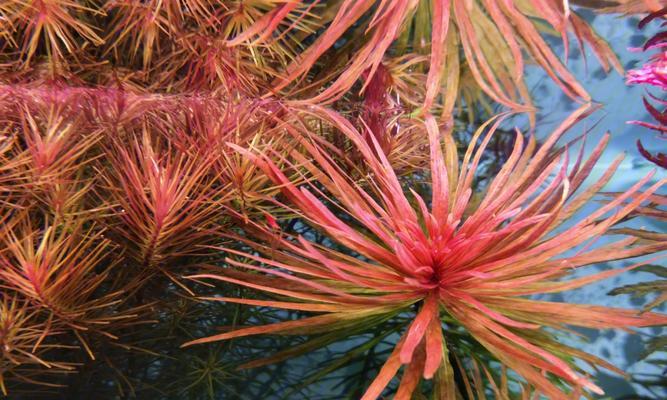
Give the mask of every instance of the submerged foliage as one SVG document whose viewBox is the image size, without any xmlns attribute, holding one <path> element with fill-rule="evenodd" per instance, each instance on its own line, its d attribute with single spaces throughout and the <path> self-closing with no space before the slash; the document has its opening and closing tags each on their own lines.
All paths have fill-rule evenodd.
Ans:
<svg viewBox="0 0 667 400">
<path fill-rule="evenodd" d="M 377 398 L 392 394 L 396 399 L 575 398 L 601 393 L 593 373 L 600 367 L 624 375 L 615 365 L 563 342 L 577 327 L 628 330 L 667 322 L 657 308 L 664 294 L 640 310 L 547 301 L 546 295 L 576 289 L 634 269 L 662 274 L 659 262 L 667 245 L 665 233 L 623 225 L 635 217 L 665 221 L 664 181 L 651 172 L 621 193 L 601 192 L 621 166 L 622 155 L 604 168 L 600 162 L 610 136 L 606 133 L 587 155 L 585 134 L 571 139 L 566 133 L 595 109 L 583 104 L 547 138 L 535 138 L 536 109 L 523 71 L 532 63 L 573 102 L 588 103 L 591 98 L 566 65 L 571 52 L 591 50 L 603 70 L 623 72 L 616 55 L 578 12 L 652 13 L 652 20 L 664 16 L 655 0 L 328 0 L 104 0 L 0 0 L 0 392 L 14 398 Z M 629 73 L 631 83 L 660 83 L 662 60 L 658 56 L 644 70 Z M 643 294 L 664 289 L 662 281 L 621 287 L 611 294 Z M 592 273 L 584 267 L 630 258 L 629 266 Z M 526 113 L 530 134 L 508 128 L 510 117 Z M 661 33 L 646 46 L 661 49 L 665 37 Z M 661 123 L 664 113 L 646 102 L 649 112 Z"/>
<path fill-rule="evenodd" d="M 230 276 L 225 269 L 219 274 L 197 274 L 191 279 L 214 279 L 238 284 L 277 295 L 277 300 L 262 301 L 223 297 L 217 300 L 325 313 L 300 320 L 235 330 L 190 342 L 194 344 L 263 333 L 311 333 L 339 331 L 342 336 L 350 326 L 383 322 L 387 317 L 410 310 L 414 304 L 419 310 L 363 398 L 376 399 L 403 363 L 407 365 L 396 398 L 409 398 L 422 376 L 428 379 L 436 377 L 436 389 L 448 394 L 443 398 L 455 398 L 453 377 L 445 346 L 447 329 L 440 317 L 442 311 L 462 326 L 498 360 L 524 377 L 535 389 L 553 399 L 573 396 L 547 378 L 562 378 L 575 392 L 583 388 L 599 393 L 600 389 L 578 373 L 574 358 L 609 367 L 604 361 L 559 344 L 546 328 L 563 329 L 572 325 L 599 328 L 642 326 L 665 323 L 665 316 L 610 308 L 529 300 L 525 296 L 571 290 L 625 271 L 614 270 L 563 281 L 574 269 L 595 263 L 632 257 L 667 249 L 665 242 L 642 244 L 632 237 L 597 247 L 590 246 L 666 182 L 660 181 L 640 193 L 650 174 L 627 191 L 583 219 L 563 227 L 612 177 L 622 158 L 618 158 L 597 183 L 575 195 L 600 156 L 608 138 L 604 138 L 586 161 L 580 152 L 573 167 L 569 166 L 567 149 L 554 147 L 559 137 L 587 112 L 584 108 L 573 115 L 538 148 L 532 137 L 526 145 L 522 134 L 517 133 L 513 153 L 477 201 L 471 201 L 472 183 L 483 153 L 502 117 L 479 128 L 464 155 L 459 155 L 446 135 L 444 154 L 440 146 L 440 132 L 433 117 L 427 115 L 424 121 L 430 140 L 430 202 L 412 190 L 408 197 L 377 142 L 371 147 L 349 123 L 327 110 L 317 110 L 340 124 L 340 128 L 358 147 L 368 169 L 362 182 L 354 182 L 314 141 L 304 138 L 308 156 L 298 164 L 306 171 L 318 171 L 317 183 L 298 188 L 267 158 L 260 156 L 255 159 L 302 216 L 331 239 L 359 256 L 350 258 L 348 252 L 317 245 L 301 236 L 293 237 L 258 227 L 249 230 L 249 237 L 265 237 L 265 244 L 248 242 L 251 248 L 264 256 L 222 249 L 262 264 L 258 265 L 230 257 L 226 263 L 241 270 Z M 584 246 L 571 256 L 566 253 Z M 640 267 L 643 261 L 624 270 Z"/>
<path fill-rule="evenodd" d="M 605 70 L 622 68 L 610 48 L 566 2 L 554 0 L 511 0 L 436 1 L 422 0 L 380 1 L 370 0 L 308 1 L 218 0 L 196 1 L 144 1 L 112 0 L 100 2 L 42 0 L 31 2 L 4 0 L 0 6 L 0 15 L 5 22 L 0 29 L 6 71 L 22 76 L 44 63 L 49 77 L 76 77 L 86 82 L 107 84 L 118 80 L 154 90 L 209 90 L 261 94 L 274 93 L 311 102 L 331 102 L 340 99 L 361 80 L 367 88 L 368 78 L 384 65 L 401 64 L 412 72 L 425 72 L 423 85 L 412 107 L 437 111 L 448 117 L 462 92 L 466 101 L 481 99 L 481 92 L 500 104 L 523 110 L 532 110 L 529 90 L 523 80 L 524 64 L 535 61 L 572 99 L 588 101 L 590 97 L 543 38 L 542 33 L 559 35 L 564 43 L 567 57 L 571 33 L 581 46 L 589 45 Z"/>
</svg>

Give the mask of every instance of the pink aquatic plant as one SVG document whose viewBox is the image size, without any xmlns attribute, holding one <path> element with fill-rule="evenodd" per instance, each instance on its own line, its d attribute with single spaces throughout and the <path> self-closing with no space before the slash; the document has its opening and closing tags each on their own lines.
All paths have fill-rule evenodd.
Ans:
<svg viewBox="0 0 667 400">
<path fill-rule="evenodd" d="M 649 85 L 661 89 L 663 95 L 667 89 L 667 31 L 661 31 L 651 38 L 643 45 L 643 51 L 654 50 L 658 52 L 650 57 L 650 61 L 638 69 L 628 71 L 626 78 L 627 84 L 632 85 L 636 84 Z M 661 139 L 667 139 L 667 101 L 655 95 L 649 95 L 657 104 L 657 108 L 644 97 L 643 102 L 646 109 L 656 122 L 652 123 L 641 121 L 631 121 L 630 123 L 642 126 L 658 132 Z M 646 159 L 663 168 L 667 168 L 667 154 L 660 152 L 653 154 L 646 150 L 638 138 L 637 145 L 639 151 Z M 639 23 L 640 30 L 653 20 L 662 19 L 667 15 L 667 6 L 661 10 L 651 13 Z M 667 22 L 663 21 L 661 26 L 666 26 Z"/>
<path fill-rule="evenodd" d="M 310 108 L 335 124 L 358 146 L 368 170 L 363 183 L 354 182 L 317 143 L 305 137 L 302 142 L 309 155 L 299 160 L 301 166 L 318 178 L 318 184 L 296 185 L 266 155 L 235 148 L 254 160 L 280 188 L 293 209 L 332 240 L 359 255 L 355 258 L 341 251 L 256 225 L 244 242 L 260 255 L 229 249 L 228 269 L 205 265 L 207 272 L 190 277 L 233 283 L 277 296 L 274 301 L 224 297 L 209 300 L 313 312 L 319 315 L 272 324 L 246 327 L 191 341 L 186 346 L 253 335 L 336 332 L 344 338 L 348 327 L 377 324 L 392 315 L 418 309 L 374 381 L 369 385 L 363 400 L 377 399 L 402 366 L 406 366 L 395 398 L 408 400 L 422 377 L 432 379 L 447 399 L 455 399 L 450 363 L 447 358 L 445 316 L 458 322 L 502 364 L 518 373 L 539 392 L 553 399 L 569 399 L 586 389 L 599 394 L 602 390 L 575 365 L 574 359 L 616 370 L 598 358 L 560 343 L 543 329 L 566 330 L 570 325 L 599 329 L 665 324 L 667 316 L 614 308 L 533 300 L 527 296 L 575 289 L 644 264 L 573 278 L 571 272 L 586 265 L 648 254 L 667 247 L 666 243 L 644 244 L 632 237 L 593 247 L 593 243 L 645 201 L 666 182 L 660 181 L 641 191 L 653 174 L 647 175 L 621 195 L 564 229 L 560 228 L 610 180 L 623 157 L 617 158 L 598 182 L 583 190 L 582 184 L 598 160 L 609 138 L 605 136 L 586 161 L 581 151 L 571 167 L 567 149 L 555 145 L 565 131 L 591 110 L 585 107 L 572 114 L 539 148 L 532 137 L 527 143 L 518 131 L 512 154 L 478 201 L 472 201 L 473 184 L 484 150 L 504 117 L 484 123 L 461 158 L 448 131 L 441 132 L 432 115 L 423 120 L 430 142 L 430 198 L 405 190 L 377 142 L 370 137 L 371 143 L 340 115 L 324 109 Z M 569 385 L 569 390 L 549 380 L 556 377 Z M 325 198 L 338 212 L 326 206 Z M 265 244 L 251 238 L 266 238 Z"/>
</svg>

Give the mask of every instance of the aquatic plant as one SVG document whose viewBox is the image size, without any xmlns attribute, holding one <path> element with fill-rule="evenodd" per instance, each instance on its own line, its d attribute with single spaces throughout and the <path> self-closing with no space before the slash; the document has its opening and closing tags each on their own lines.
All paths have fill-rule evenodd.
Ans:
<svg viewBox="0 0 667 400">
<path fill-rule="evenodd" d="M 366 76 L 371 77 L 380 66 L 406 56 L 419 56 L 410 68 L 426 73 L 426 88 L 419 98 L 419 107 L 428 110 L 441 102 L 435 100 L 442 95 L 443 115 L 451 114 L 460 87 L 470 84 L 462 77 L 468 73 L 473 77 L 474 88 L 503 105 L 524 110 L 532 110 L 528 88 L 522 79 L 525 63 L 536 62 L 571 98 L 587 101 L 590 97 L 541 36 L 543 32 L 553 32 L 561 37 L 568 53 L 570 33 L 574 34 L 578 43 L 590 45 L 605 70 L 622 68 L 610 48 L 566 2 L 477 0 L 465 2 L 415 0 L 394 2 L 356 1 L 169 1 L 153 0 L 146 2 L 125 1 L 87 2 L 44 0 L 33 2 L 5 0 L 0 7 L 0 14 L 6 22 L 0 31 L 9 69 L 24 72 L 46 61 L 49 77 L 94 75 L 111 57 L 116 75 L 123 75 L 150 88 L 204 89 L 248 92 L 256 94 L 271 92 L 315 102 L 338 100 Z"/>
<path fill-rule="evenodd" d="M 627 84 L 638 84 L 654 86 L 660 89 L 664 92 L 667 88 L 667 50 L 664 49 L 667 45 L 667 30 L 656 34 L 645 42 L 643 47 L 643 51 L 654 50 L 658 51 L 650 57 L 650 61 L 642 66 L 642 68 L 628 71 L 627 78 Z M 656 123 L 652 123 L 641 121 L 631 121 L 630 123 L 645 127 L 658 132 L 660 137 L 664 139 L 667 134 L 667 108 L 664 107 L 667 103 L 663 98 L 649 95 L 658 106 L 655 106 L 644 97 L 643 102 L 644 106 L 652 118 L 656 119 Z M 638 138 L 637 143 L 638 150 L 646 159 L 659 166 L 667 169 L 667 154 L 660 152 L 653 154 L 646 150 Z M 667 7 L 652 13 L 640 21 L 639 28 L 641 29 L 652 21 L 662 19 L 667 13 Z M 663 22 L 663 26 L 667 23 Z"/>
<path fill-rule="evenodd" d="M 569 398 L 582 389 L 602 393 L 574 364 L 575 359 L 615 369 L 600 359 L 559 343 L 546 328 L 561 329 L 574 325 L 600 329 L 665 324 L 663 315 L 594 306 L 558 303 L 531 299 L 526 296 L 571 290 L 646 264 L 568 279 L 574 270 L 591 264 L 648 254 L 667 248 L 663 241 L 644 245 L 632 237 L 596 247 L 591 245 L 666 183 L 662 180 L 640 192 L 652 173 L 608 203 L 578 221 L 568 222 L 612 177 L 623 156 L 617 158 L 596 183 L 575 195 L 604 150 L 608 137 L 604 137 L 587 160 L 581 151 L 571 167 L 567 148 L 554 146 L 558 139 L 590 110 L 582 108 L 567 119 L 540 147 L 517 131 L 513 152 L 477 202 L 471 201 L 472 185 L 484 150 L 504 116 L 491 120 L 478 129 L 464 155 L 459 155 L 448 131 L 444 132 L 444 153 L 441 147 L 442 133 L 430 114 L 423 119 L 430 141 L 430 199 L 404 189 L 375 139 L 371 145 L 346 121 L 330 110 L 314 109 L 332 121 L 355 143 L 368 169 L 361 182 L 353 181 L 317 143 L 306 136 L 302 141 L 308 156 L 298 161 L 300 167 L 318 177 L 317 184 L 295 186 L 269 158 L 238 148 L 267 172 L 299 215 L 347 250 L 343 251 L 253 223 L 244 242 L 253 250 L 253 254 L 220 247 L 231 255 L 226 259 L 229 269 L 194 275 L 190 279 L 211 279 L 238 284 L 277 296 L 270 300 L 219 297 L 211 300 L 315 312 L 318 316 L 238 329 L 192 341 L 189 345 L 258 334 L 313 334 L 329 332 L 343 338 L 351 327 L 372 326 L 401 313 L 416 312 L 363 398 L 377 399 L 402 365 L 406 365 L 396 398 L 410 398 L 421 377 L 434 379 L 437 390 L 455 399 L 453 378 L 445 344 L 448 318 L 461 325 L 500 362 L 519 374 L 539 392 L 552 398 Z M 572 392 L 550 381 L 553 376 L 570 385 Z M 264 238 L 264 242 L 254 243 L 252 237 Z"/>
<path fill-rule="evenodd" d="M 601 359 L 561 342 L 573 327 L 628 329 L 665 324 L 665 316 L 652 309 L 635 310 L 547 301 L 536 296 L 578 288 L 633 269 L 654 271 L 666 242 L 663 233 L 621 225 L 634 217 L 664 218 L 663 181 L 650 173 L 619 194 L 601 192 L 621 164 L 621 156 L 592 181 L 609 138 L 606 134 L 587 156 L 584 135 L 566 139 L 566 131 L 593 111 L 587 91 L 567 65 L 573 52 L 591 50 L 603 70 L 623 72 L 615 53 L 582 16 L 587 12 L 654 13 L 649 19 L 662 18 L 655 0 L 395 0 L 105 0 L 0 0 L 0 389 L 4 395 L 25 398 L 323 398 L 323 386 L 332 379 L 331 397 L 359 398 L 429 396 L 441 399 L 568 397 L 600 392 L 592 372 L 598 367 L 623 372 Z M 526 65 L 533 64 L 567 99 L 582 106 L 548 137 L 537 139 L 532 132 L 540 120 L 525 75 Z M 656 58 L 644 70 L 631 72 L 632 82 L 661 84 L 661 58 Z M 641 256 L 628 267 L 583 275 L 585 266 Z M 659 124 L 640 123 L 659 131 L 664 118 L 658 99 L 645 103 Z M 524 116 L 531 133 L 510 129 L 510 116 Z M 646 48 L 660 48 L 665 38 L 659 34 Z M 649 290 L 654 286 L 633 286 L 618 291 Z"/>
</svg>

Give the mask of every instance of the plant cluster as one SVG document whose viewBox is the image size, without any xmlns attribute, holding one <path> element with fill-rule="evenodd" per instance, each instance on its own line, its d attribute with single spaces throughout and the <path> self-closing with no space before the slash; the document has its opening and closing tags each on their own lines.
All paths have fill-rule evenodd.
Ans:
<svg viewBox="0 0 667 400">
<path fill-rule="evenodd" d="M 658 51 L 650 57 L 650 61 L 641 68 L 629 71 L 627 77 L 628 84 L 641 84 L 653 86 L 659 88 L 663 91 L 667 90 L 667 52 L 664 47 L 667 47 L 667 31 L 663 31 L 656 34 L 645 42 L 642 49 L 645 51 L 650 50 Z M 658 104 L 658 108 L 644 98 L 643 102 L 646 109 L 652 117 L 658 123 L 651 123 L 639 121 L 630 122 L 645 127 L 658 132 L 663 140 L 667 134 L 667 109 L 664 107 L 667 103 L 664 99 L 654 95 L 648 95 Z M 644 148 L 640 140 L 637 140 L 637 146 L 639 151 L 646 159 L 663 168 L 667 168 L 667 155 L 661 152 L 656 154 L 652 154 Z M 650 14 L 639 23 L 639 28 L 641 29 L 651 22 L 664 16 L 667 15 L 667 7 Z M 667 23 L 663 21 L 662 26 L 665 26 Z"/>
<path fill-rule="evenodd" d="M 635 269 L 664 274 L 658 263 L 667 248 L 666 234 L 625 226 L 637 217 L 665 220 L 664 180 L 652 170 L 621 193 L 602 192 L 623 161 L 622 154 L 591 180 L 611 135 L 607 134 L 587 153 L 585 132 L 572 138 L 567 133 L 596 110 L 587 92 L 544 38 L 553 35 L 570 53 L 570 41 L 591 49 L 604 70 L 624 70 L 610 47 L 576 11 L 585 7 L 601 13 L 651 13 L 650 20 L 666 15 L 653 0 L 574 1 L 542 0 L 169 0 L 0 0 L 0 382 L 2 394 L 18 398 L 322 398 L 323 387 L 335 397 L 374 399 L 389 395 L 397 399 L 578 398 L 602 393 L 593 373 L 600 368 L 626 375 L 610 362 L 562 342 L 579 328 L 624 330 L 667 324 L 667 315 L 655 311 L 665 296 L 638 310 L 550 301 L 539 296 L 574 290 Z M 534 63 L 579 107 L 546 138 L 535 138 L 536 110 L 523 75 L 526 63 Z M 663 60 L 656 57 L 644 72 L 630 73 L 631 84 L 662 78 Z M 664 281 L 617 289 L 613 294 L 653 292 Z M 627 267 L 592 272 L 585 267 L 627 258 Z M 507 129 L 514 115 L 526 113 L 531 131 Z M 664 46 L 664 33 L 647 42 L 647 48 Z M 662 123 L 665 115 L 646 103 L 651 114 Z M 663 154 L 652 156 L 640 148 L 650 160 L 661 166 Z M 643 124 L 664 133 L 664 126 Z"/>
</svg>

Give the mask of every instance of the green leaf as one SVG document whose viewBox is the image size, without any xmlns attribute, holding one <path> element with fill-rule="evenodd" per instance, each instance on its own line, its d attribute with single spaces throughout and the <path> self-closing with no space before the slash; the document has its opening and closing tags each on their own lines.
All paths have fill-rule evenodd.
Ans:
<svg viewBox="0 0 667 400">
<path fill-rule="evenodd" d="M 651 273 L 663 278 L 667 278 L 667 267 L 665 267 L 658 265 L 648 264 L 637 268 L 636 271 L 646 272 Z"/>
<path fill-rule="evenodd" d="M 662 351 L 667 351 L 667 337 L 663 336 L 659 336 L 651 339 L 646 342 L 646 347 L 642 355 L 642 358 L 645 358 L 651 354 L 655 352 Z M 667 362 L 667 360 L 655 360 L 658 361 L 662 361 L 662 363 Z"/>
<path fill-rule="evenodd" d="M 667 280 L 659 280 L 655 281 L 649 282 L 644 282 L 635 284 L 627 285 L 613 289 L 608 293 L 611 295 L 629 294 L 633 296 L 633 297 L 637 297 L 667 290 Z"/>
</svg>

